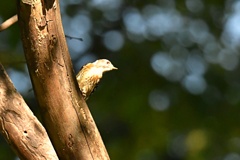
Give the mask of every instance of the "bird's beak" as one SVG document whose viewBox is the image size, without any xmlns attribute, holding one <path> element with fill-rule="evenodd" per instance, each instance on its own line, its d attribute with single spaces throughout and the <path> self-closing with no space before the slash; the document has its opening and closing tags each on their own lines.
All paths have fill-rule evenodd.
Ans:
<svg viewBox="0 0 240 160">
<path fill-rule="evenodd" d="M 113 69 L 116 70 L 119 69 L 113 66 L 112 70 Z"/>
</svg>

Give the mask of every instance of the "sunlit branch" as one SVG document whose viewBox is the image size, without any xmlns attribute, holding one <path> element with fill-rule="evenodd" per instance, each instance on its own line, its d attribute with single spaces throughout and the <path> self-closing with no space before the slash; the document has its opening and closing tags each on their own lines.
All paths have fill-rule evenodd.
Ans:
<svg viewBox="0 0 240 160">
<path fill-rule="evenodd" d="M 0 25 L 0 31 L 2 31 L 8 28 L 12 25 L 18 21 L 18 19 L 17 15 L 15 15 L 5 21 Z"/>
</svg>

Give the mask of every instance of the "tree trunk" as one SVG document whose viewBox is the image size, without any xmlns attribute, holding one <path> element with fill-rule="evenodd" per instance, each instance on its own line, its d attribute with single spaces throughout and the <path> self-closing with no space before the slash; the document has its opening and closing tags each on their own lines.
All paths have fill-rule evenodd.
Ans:
<svg viewBox="0 0 240 160">
<path fill-rule="evenodd" d="M 45 159 L 54 160 L 58 159 L 56 154 L 45 129 L 33 114 L 19 93 L 17 92 L 9 78 L 4 70 L 3 66 L 0 63 L 0 122 L 0 126 L 1 132 L 4 137 L 7 141 L 10 146 L 14 149 L 19 158 L 24 159 L 30 160 Z"/>
<path fill-rule="evenodd" d="M 101 159 L 109 159 L 108 155 L 97 128 L 88 108 L 80 93 L 76 80 L 64 35 L 62 25 L 60 14 L 59 1 L 49 0 L 44 1 L 38 0 L 20 0 L 18 6 L 18 16 L 21 32 L 23 46 L 28 67 L 33 86 L 34 91 L 40 107 L 43 121 L 49 136 L 60 159 L 72 160 L 76 159 L 80 160 Z"/>
</svg>

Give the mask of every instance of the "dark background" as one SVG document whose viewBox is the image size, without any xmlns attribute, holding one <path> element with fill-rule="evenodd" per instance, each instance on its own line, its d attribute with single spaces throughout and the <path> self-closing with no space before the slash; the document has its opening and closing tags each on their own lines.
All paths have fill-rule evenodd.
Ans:
<svg viewBox="0 0 240 160">
<path fill-rule="evenodd" d="M 82 38 L 84 40 L 67 39 L 76 74 L 81 66 L 100 58 L 109 59 L 119 70 L 110 72 L 105 74 L 97 90 L 87 102 L 97 124 L 110 156 L 114 160 L 130 159 L 135 160 L 231 160 L 240 160 L 240 130 L 239 126 L 240 102 L 239 46 L 240 36 L 240 1 L 234 0 L 223 1 L 219 0 L 151 0 L 147 1 L 133 0 L 71 0 L 60 2 L 64 29 L 66 35 Z M 36 115 L 40 119 L 38 108 L 31 85 L 24 58 L 18 25 L 15 25 L 0 33 L 0 60 L 7 70 L 14 84 Z M 2 1 L 0 7 L 0 23 L 16 13 L 16 4 L 12 1 Z M 17 158 L 1 137 L 0 150 L 0 159 L 12 159 Z"/>
</svg>

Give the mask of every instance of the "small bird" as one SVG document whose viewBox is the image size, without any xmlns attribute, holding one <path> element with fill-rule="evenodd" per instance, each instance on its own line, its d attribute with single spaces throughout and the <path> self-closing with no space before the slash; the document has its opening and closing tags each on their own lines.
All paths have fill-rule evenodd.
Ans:
<svg viewBox="0 0 240 160">
<path fill-rule="evenodd" d="M 105 72 L 118 69 L 119 68 L 114 67 L 110 61 L 106 59 L 99 59 L 92 63 L 89 63 L 83 66 L 79 72 L 76 77 L 79 87 L 82 93 L 84 99 L 87 100 L 96 87 Z"/>
</svg>

